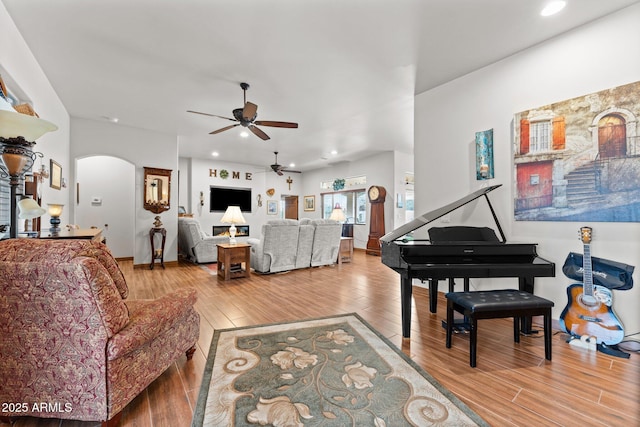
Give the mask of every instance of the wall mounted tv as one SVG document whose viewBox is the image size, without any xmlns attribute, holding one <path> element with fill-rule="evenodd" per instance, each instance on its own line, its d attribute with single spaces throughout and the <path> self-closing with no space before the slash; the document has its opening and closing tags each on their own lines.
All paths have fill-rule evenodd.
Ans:
<svg viewBox="0 0 640 427">
<path fill-rule="evenodd" d="M 247 188 L 214 187 L 210 187 L 210 212 L 225 212 L 228 206 L 239 206 L 241 211 L 246 212 L 251 212 L 252 208 L 252 190 Z"/>
</svg>

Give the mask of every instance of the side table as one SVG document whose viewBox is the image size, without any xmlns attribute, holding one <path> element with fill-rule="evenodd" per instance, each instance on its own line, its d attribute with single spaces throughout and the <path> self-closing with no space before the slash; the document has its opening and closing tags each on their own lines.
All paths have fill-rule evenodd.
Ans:
<svg viewBox="0 0 640 427">
<path fill-rule="evenodd" d="M 251 245 L 241 243 L 233 244 L 226 243 L 222 244 L 217 244 L 217 272 L 218 278 L 223 278 L 226 282 L 233 278 L 246 277 L 250 277 L 250 251 Z"/>
<path fill-rule="evenodd" d="M 165 268 L 164 263 L 164 252 L 166 237 L 166 228 L 151 228 L 149 233 L 151 249 L 151 258 L 150 269 L 153 270 L 156 260 L 160 260 L 160 263 L 163 269 Z M 161 246 L 156 249 L 155 244 L 155 235 L 160 233 L 161 237 Z"/>
<path fill-rule="evenodd" d="M 353 255 L 353 237 L 341 237 L 340 244 L 338 259 L 338 264 L 342 264 L 344 262 L 351 262 Z"/>
</svg>

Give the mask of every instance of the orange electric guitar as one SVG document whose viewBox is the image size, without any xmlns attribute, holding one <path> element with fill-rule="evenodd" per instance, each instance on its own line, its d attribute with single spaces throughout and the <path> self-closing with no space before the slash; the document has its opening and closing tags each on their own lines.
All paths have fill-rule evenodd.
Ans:
<svg viewBox="0 0 640 427">
<path fill-rule="evenodd" d="M 623 326 L 611 307 L 612 303 L 612 292 L 607 288 L 593 284 L 593 275 L 590 248 L 592 229 L 588 227 L 583 227 L 579 230 L 584 249 L 583 258 L 583 284 L 572 284 L 567 288 L 568 302 L 560 316 L 560 325 L 564 331 L 574 336 L 580 337 L 585 336 L 590 337 L 595 336 L 598 344 L 614 345 L 622 341 L 624 337 Z"/>
</svg>

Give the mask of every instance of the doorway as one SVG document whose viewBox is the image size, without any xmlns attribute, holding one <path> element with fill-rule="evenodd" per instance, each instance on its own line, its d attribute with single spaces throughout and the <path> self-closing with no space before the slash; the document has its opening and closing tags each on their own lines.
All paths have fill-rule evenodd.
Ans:
<svg viewBox="0 0 640 427">
<path fill-rule="evenodd" d="M 599 152 L 602 158 L 618 158 L 626 156 L 626 124 L 624 118 L 616 114 L 609 114 L 601 119 L 598 124 L 598 138 Z"/>
<path fill-rule="evenodd" d="M 293 219 L 298 220 L 298 196 L 282 196 L 284 204 L 284 219 Z"/>
</svg>

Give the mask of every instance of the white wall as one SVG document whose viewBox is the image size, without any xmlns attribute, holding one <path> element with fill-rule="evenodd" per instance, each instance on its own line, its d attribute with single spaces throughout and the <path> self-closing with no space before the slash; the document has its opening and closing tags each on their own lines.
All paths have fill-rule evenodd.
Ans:
<svg viewBox="0 0 640 427">
<path fill-rule="evenodd" d="M 75 223 L 82 228 L 88 228 L 94 226 L 102 229 L 102 233 L 113 255 L 117 258 L 134 258 L 135 223 L 130 220 L 135 217 L 135 186 L 131 184 L 135 181 L 135 165 L 122 159 L 108 156 L 92 156 L 77 160 L 76 166 L 76 186 L 73 190 L 79 190 L 76 196 L 75 215 Z"/>
<path fill-rule="evenodd" d="M 69 148 L 70 122 L 69 115 L 21 36 L 10 17 L 4 5 L 0 2 L 0 26 L 2 33 L 0 40 L 0 71 L 9 90 L 15 90 L 17 86 L 32 102 L 35 110 L 41 118 L 49 121 L 58 126 L 58 130 L 46 134 L 37 140 L 33 150 L 44 154 L 43 163 L 49 170 L 49 160 L 54 159 L 62 166 L 62 177 L 70 182 Z M 42 191 L 42 204 L 46 207 L 46 203 L 60 203 L 65 205 L 61 218 L 61 224 L 68 223 L 70 216 L 67 207 L 71 202 L 70 198 L 69 187 L 56 190 L 49 187 L 49 183 L 45 182 L 41 187 Z M 42 229 L 48 228 L 50 218 L 46 213 L 42 218 Z M 40 164 L 39 158 L 35 164 L 36 169 Z"/>
<path fill-rule="evenodd" d="M 132 222 L 134 226 L 133 255 L 135 265 L 148 264 L 151 260 L 149 232 L 153 225 L 156 214 L 143 209 L 144 179 L 144 166 L 172 170 L 171 182 L 170 209 L 160 215 L 167 234 L 164 262 L 177 261 L 177 215 L 178 197 L 177 170 L 178 166 L 177 147 L 177 138 L 173 135 L 159 133 L 112 123 L 78 118 L 73 118 L 71 122 L 71 146 L 70 155 L 73 160 L 93 156 L 112 156 L 122 159 L 135 165 L 135 180 L 128 183 L 129 187 L 135 189 L 135 213 L 127 219 L 119 220 L 130 224 L 117 223 L 109 224 L 110 231 L 119 228 L 126 229 Z M 83 185 L 81 191 L 90 193 L 103 190 L 99 188 L 85 189 Z M 114 183 L 108 175 L 103 178 L 108 183 Z"/>
<path fill-rule="evenodd" d="M 396 155 L 401 155 L 395 152 L 384 152 L 351 162 L 343 162 L 320 169 L 303 173 L 303 195 L 316 195 L 316 212 L 303 212 L 303 217 L 316 218 L 321 218 L 322 210 L 320 193 L 328 191 L 319 189 L 321 182 L 332 181 L 337 178 L 345 178 L 365 175 L 367 179 L 366 190 L 372 185 L 378 185 L 384 187 L 387 191 L 387 196 L 385 200 L 385 229 L 387 233 L 394 229 L 394 211 L 396 192 L 396 173 L 394 169 Z M 354 248 L 365 249 L 369 233 L 369 223 L 362 225 L 354 224 Z M 367 202 L 367 219 L 370 215 L 370 204 Z M 408 165 L 408 169 L 412 169 L 412 165 Z"/>
<path fill-rule="evenodd" d="M 269 170 L 250 165 L 228 162 L 215 159 L 210 160 L 181 158 L 179 162 L 180 166 L 181 183 L 180 204 L 184 206 L 187 211 L 194 214 L 194 218 L 198 219 L 203 230 L 208 234 L 212 234 L 212 226 L 219 225 L 224 212 L 209 212 L 209 190 L 211 186 L 223 187 L 250 188 L 252 192 L 252 213 L 242 213 L 250 228 L 250 237 L 260 238 L 261 226 L 268 220 L 281 218 L 280 209 L 277 216 L 267 215 L 267 200 L 273 200 L 280 201 L 283 195 L 299 195 L 299 208 L 302 212 L 302 174 L 291 173 L 280 176 Z M 220 171 L 224 169 L 229 172 L 229 176 L 225 179 L 220 176 Z M 275 191 L 272 196 L 267 196 L 266 191 L 272 187 Z M 204 205 L 200 206 L 200 191 L 204 196 Z M 262 206 L 258 207 L 258 194 L 262 200 Z M 290 186 L 287 182 L 288 177 L 293 181 Z M 240 242 L 246 238 L 238 238 Z M 233 177 L 236 172 L 238 177 Z"/>
<path fill-rule="evenodd" d="M 565 288 L 572 282 L 562 274 L 561 267 L 569 251 L 582 252 L 582 246 L 578 238 L 578 227 L 588 224 L 594 228 L 593 255 L 635 265 L 635 288 L 627 291 L 614 291 L 614 308 L 625 326 L 625 333 L 637 333 L 640 328 L 640 284 L 640 223 L 627 223 L 515 222 L 513 213 L 512 124 L 514 114 L 527 109 L 549 104 L 640 80 L 640 5 L 636 5 L 540 45 L 417 96 L 415 104 L 415 173 L 416 215 L 420 215 L 465 195 L 483 185 L 504 184 L 489 195 L 509 241 L 538 243 L 538 254 L 556 263 L 556 277 L 536 279 L 535 293 L 555 302 L 554 317 L 558 318 L 567 301 Z M 475 179 L 474 132 L 494 128 L 495 179 L 482 182 Z M 467 223 L 476 221 L 476 214 L 488 221 L 486 207 L 478 204 L 460 211 L 451 219 Z M 472 280 L 474 287 L 503 287 L 502 281 Z"/>
</svg>

